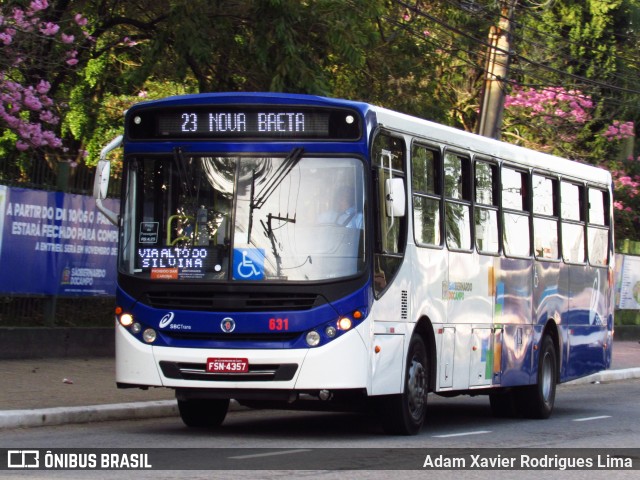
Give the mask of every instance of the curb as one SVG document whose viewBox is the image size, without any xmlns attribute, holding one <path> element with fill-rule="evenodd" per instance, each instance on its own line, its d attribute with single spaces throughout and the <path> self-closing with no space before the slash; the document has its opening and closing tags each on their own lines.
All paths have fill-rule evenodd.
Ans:
<svg viewBox="0 0 640 480">
<path fill-rule="evenodd" d="M 25 428 L 111 421 L 142 419 L 179 416 L 177 400 L 158 400 L 156 401 L 120 403 L 88 406 L 61 407 L 25 410 L 10 410 L 0 411 L 0 429 Z M 232 399 L 229 408 L 229 412 L 247 409 Z"/>
<path fill-rule="evenodd" d="M 640 378 L 640 368 L 627 368 L 629 369 L 609 370 L 603 371 L 592 375 L 571 381 L 566 383 L 566 385 L 576 385 L 594 383 L 617 381 L 633 379 L 637 379 Z"/>
<path fill-rule="evenodd" d="M 156 401 L 70 407 L 61 407 L 27 410 L 12 410 L 0 411 L 0 429 L 24 428 L 110 421 L 154 418 L 175 416 L 179 414 L 176 400 L 161 400 Z M 628 368 L 630 369 L 610 370 L 601 372 L 582 378 L 568 382 L 562 385 L 579 385 L 635 379 L 640 378 L 640 368 Z M 233 399 L 230 405 L 230 411 L 245 409 Z"/>
<path fill-rule="evenodd" d="M 137 402 L 89 406 L 61 407 L 27 410 L 14 410 L 0 411 L 0 429 L 62 425 L 64 424 L 136 419 L 170 416 L 178 415 L 177 401 L 173 400 L 163 400 L 161 401 Z"/>
</svg>

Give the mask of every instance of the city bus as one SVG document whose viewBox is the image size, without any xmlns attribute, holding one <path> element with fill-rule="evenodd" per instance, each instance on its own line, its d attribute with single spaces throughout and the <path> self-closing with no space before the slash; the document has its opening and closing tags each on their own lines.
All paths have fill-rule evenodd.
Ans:
<svg viewBox="0 0 640 480">
<path fill-rule="evenodd" d="M 553 411 L 556 385 L 606 369 L 611 365 L 613 326 L 613 271 L 612 178 L 606 170 L 469 133 L 365 103 L 306 95 L 266 93 L 215 93 L 180 96 L 136 104 L 125 113 L 124 133 L 103 149 L 93 192 L 104 214 L 119 226 L 118 283 L 116 301 L 116 380 L 118 388 L 174 388 L 181 419 L 188 427 L 220 427 L 232 401 L 254 408 L 360 409 L 372 413 L 385 433 L 417 435 L 425 420 L 428 395 L 487 395 L 493 415 L 504 417 L 548 418 Z M 114 213 L 102 205 L 109 184 L 109 152 L 123 146 L 123 174 L 120 210 Z"/>
</svg>

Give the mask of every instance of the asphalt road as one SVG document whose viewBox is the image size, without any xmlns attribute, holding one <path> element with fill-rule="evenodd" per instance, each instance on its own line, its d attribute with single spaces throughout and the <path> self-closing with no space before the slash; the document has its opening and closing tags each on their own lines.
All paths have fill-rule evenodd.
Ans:
<svg viewBox="0 0 640 480">
<path fill-rule="evenodd" d="M 640 379 L 617 382 L 559 386 L 554 414 L 550 420 L 495 419 L 491 417 L 487 397 L 430 398 L 429 419 L 422 432 L 414 437 L 395 437 L 384 435 L 374 418 L 356 414 L 254 410 L 231 412 L 220 430 L 212 431 L 189 430 L 175 417 L 169 418 L 4 430 L 0 438 L 0 448 L 39 448 L 46 449 L 79 448 L 103 449 L 126 448 L 133 452 L 148 448 L 164 448 L 163 453 L 170 458 L 173 452 L 182 450 L 185 455 L 219 455 L 221 465 L 237 464 L 239 469 L 254 468 L 261 470 L 158 471 L 135 471 L 136 478 L 264 478 L 273 479 L 306 477 L 319 478 L 371 478 L 388 479 L 394 470 L 367 470 L 367 461 L 378 464 L 381 458 L 388 462 L 384 468 L 408 468 L 402 472 L 402 478 L 459 478 L 461 472 L 466 479 L 485 478 L 586 478 L 637 478 L 637 472 L 622 469 L 602 471 L 512 471 L 478 470 L 428 472 L 422 469 L 422 460 L 426 453 L 440 449 L 470 449 L 495 448 L 506 457 L 511 447 L 526 453 L 538 448 L 593 448 L 606 453 L 610 448 L 640 448 L 640 410 L 637 405 L 640 394 Z M 0 478 L 131 478 L 132 471 L 6 471 L 0 471 Z M 327 452 L 313 449 L 330 448 L 329 454 L 341 456 L 352 454 L 354 471 L 334 471 L 316 460 Z M 416 462 L 415 449 L 423 450 Z M 292 466 L 305 471 L 283 470 Z M 277 461 L 271 456 L 265 454 L 278 453 Z M 306 470 L 306 458 L 313 469 Z"/>
</svg>

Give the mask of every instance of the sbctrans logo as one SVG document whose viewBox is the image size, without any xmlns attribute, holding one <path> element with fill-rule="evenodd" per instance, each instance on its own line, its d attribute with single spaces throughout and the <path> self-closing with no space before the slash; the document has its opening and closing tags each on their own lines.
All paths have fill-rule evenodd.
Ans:
<svg viewBox="0 0 640 480">
<path fill-rule="evenodd" d="M 159 323 L 159 327 L 161 328 L 165 328 L 170 325 L 174 318 L 174 312 L 170 312 L 165 315 L 162 318 Z"/>
<path fill-rule="evenodd" d="M 21 469 L 36 468 L 40 468 L 40 452 L 37 450 L 8 450 L 7 455 L 7 467 L 12 468 Z"/>
</svg>

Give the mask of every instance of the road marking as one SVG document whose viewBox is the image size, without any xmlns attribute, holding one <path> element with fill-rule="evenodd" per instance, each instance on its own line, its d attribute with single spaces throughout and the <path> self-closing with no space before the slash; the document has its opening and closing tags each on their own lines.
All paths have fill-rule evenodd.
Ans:
<svg viewBox="0 0 640 480">
<path fill-rule="evenodd" d="M 576 422 L 579 422 L 597 420 L 602 419 L 611 418 L 611 416 L 605 415 L 603 416 L 587 417 L 585 418 L 575 419 L 572 421 Z"/>
<path fill-rule="evenodd" d="M 229 457 L 229 458 L 234 459 L 244 459 L 264 457 L 280 455 L 292 454 L 297 453 L 308 452 L 312 450 L 308 449 L 296 449 L 294 450 L 287 450 L 257 454 L 246 455 Z"/>
<path fill-rule="evenodd" d="M 491 433 L 491 431 L 480 430 L 482 431 L 477 431 L 458 433 L 454 434 L 436 435 L 432 436 L 435 438 L 444 438 L 457 437 L 482 434 Z"/>
</svg>

